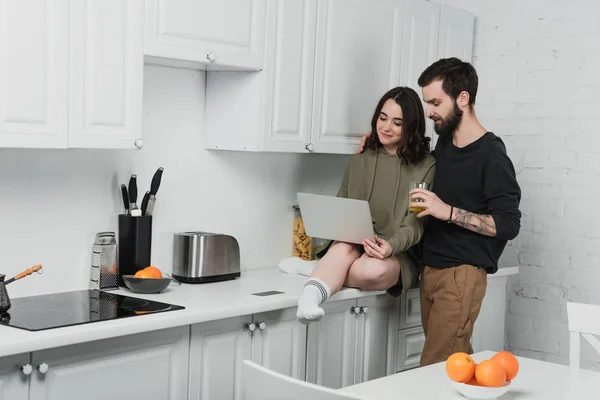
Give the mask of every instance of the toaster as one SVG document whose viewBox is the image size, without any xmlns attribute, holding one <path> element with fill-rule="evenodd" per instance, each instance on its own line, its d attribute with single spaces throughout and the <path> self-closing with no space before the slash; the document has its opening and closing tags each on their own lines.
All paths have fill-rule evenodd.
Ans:
<svg viewBox="0 0 600 400">
<path fill-rule="evenodd" d="M 240 257 L 239 244 L 235 238 L 229 235 L 197 231 L 199 232 L 182 232 L 174 234 L 173 263 L 173 277 L 183 283 L 207 283 L 234 279 L 240 276 Z"/>
</svg>

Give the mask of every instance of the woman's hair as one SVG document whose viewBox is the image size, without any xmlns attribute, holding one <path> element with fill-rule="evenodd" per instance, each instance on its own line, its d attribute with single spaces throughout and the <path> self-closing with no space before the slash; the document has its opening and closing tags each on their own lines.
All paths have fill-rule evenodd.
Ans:
<svg viewBox="0 0 600 400">
<path fill-rule="evenodd" d="M 377 135 L 377 122 L 384 104 L 388 99 L 392 99 L 401 107 L 403 115 L 402 130 L 402 134 L 397 152 L 398 156 L 403 160 L 409 164 L 418 164 L 430 151 L 430 138 L 425 136 L 426 124 L 423 106 L 419 97 L 415 91 L 408 87 L 396 87 L 385 93 L 378 103 L 372 118 L 371 125 L 371 134 L 365 143 L 365 147 L 375 150 L 382 146 Z"/>
</svg>

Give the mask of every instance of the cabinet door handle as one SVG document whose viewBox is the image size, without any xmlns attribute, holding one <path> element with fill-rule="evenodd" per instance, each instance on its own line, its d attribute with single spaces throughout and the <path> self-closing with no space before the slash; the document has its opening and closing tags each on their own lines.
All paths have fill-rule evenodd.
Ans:
<svg viewBox="0 0 600 400">
<path fill-rule="evenodd" d="M 367 314 L 368 310 L 368 307 L 366 306 L 361 306 L 360 308 L 361 313 L 366 314 Z"/>
<path fill-rule="evenodd" d="M 350 312 L 353 314 L 354 314 L 358 315 L 360 313 L 361 309 L 359 306 L 353 306 L 350 308 Z"/>
<path fill-rule="evenodd" d="M 314 145 L 311 143 L 310 143 L 306 145 L 305 148 L 307 151 L 312 152 L 314 149 Z"/>
<path fill-rule="evenodd" d="M 37 368 L 40 374 L 46 374 L 49 369 L 49 367 L 47 363 L 40 363 Z"/>
<path fill-rule="evenodd" d="M 248 323 L 250 324 L 245 324 L 245 329 L 246 329 L 251 332 L 254 332 L 256 329 L 256 324 L 254 323 Z"/>
<path fill-rule="evenodd" d="M 261 321 L 261 322 L 258 323 L 258 327 L 262 332 L 266 327 L 266 323 Z"/>
<path fill-rule="evenodd" d="M 135 139 L 134 145 L 139 149 L 140 149 L 144 146 L 144 142 L 143 139 L 137 139 L 136 141 Z"/>
<path fill-rule="evenodd" d="M 27 376 L 31 374 L 33 370 L 33 368 L 30 364 L 26 364 L 22 366 L 21 365 L 20 369 L 23 374 Z"/>
<path fill-rule="evenodd" d="M 215 62 L 216 60 L 216 55 L 212 52 L 210 52 L 206 54 L 206 58 L 211 62 Z"/>
</svg>

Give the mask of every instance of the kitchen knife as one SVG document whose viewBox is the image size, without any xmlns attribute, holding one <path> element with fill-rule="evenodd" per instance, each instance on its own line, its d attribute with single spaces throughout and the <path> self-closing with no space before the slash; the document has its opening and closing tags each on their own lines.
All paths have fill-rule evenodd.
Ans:
<svg viewBox="0 0 600 400">
<path fill-rule="evenodd" d="M 125 210 L 125 215 L 129 215 L 129 197 L 128 193 L 127 188 L 124 184 L 121 184 L 121 192 L 124 206 Z"/>
<path fill-rule="evenodd" d="M 137 175 L 133 174 L 130 179 L 129 181 L 129 185 L 128 189 L 130 206 L 130 211 L 138 209 L 138 207 L 136 203 L 137 201 Z"/>
<path fill-rule="evenodd" d="M 151 187 L 149 201 L 147 206 L 145 215 L 152 215 L 156 198 L 156 194 L 160 186 L 162 175 L 164 168 L 160 167 L 155 173 L 151 182 Z"/>
<path fill-rule="evenodd" d="M 150 193 L 151 192 L 147 191 L 144 196 L 141 204 L 141 208 L 142 216 L 145 216 L 148 205 L 148 204 L 150 197 Z"/>
</svg>

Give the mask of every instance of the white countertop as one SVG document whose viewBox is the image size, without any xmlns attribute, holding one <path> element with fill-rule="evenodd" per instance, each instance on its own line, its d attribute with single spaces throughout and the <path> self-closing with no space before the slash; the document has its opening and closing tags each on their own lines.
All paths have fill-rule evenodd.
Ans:
<svg viewBox="0 0 600 400">
<path fill-rule="evenodd" d="M 296 306 L 306 277 L 282 273 L 277 267 L 243 272 L 241 277 L 235 280 L 205 284 L 184 284 L 177 286 L 173 284 L 160 294 L 146 295 L 131 292 L 127 289 L 113 290 L 112 293 L 147 299 L 184 306 L 185 310 L 180 310 L 84 324 L 68 327 L 33 332 L 0 325 L 0 357 L 10 355 L 98 340 L 138 333 L 263 312 Z M 329 300 L 331 301 L 349 299 L 384 294 L 385 291 L 363 292 L 357 289 L 345 288 Z M 518 267 L 507 267 L 500 270 L 489 278 L 518 274 Z M 284 292 L 276 295 L 262 297 L 252 295 L 252 293 L 274 290 Z"/>
</svg>

